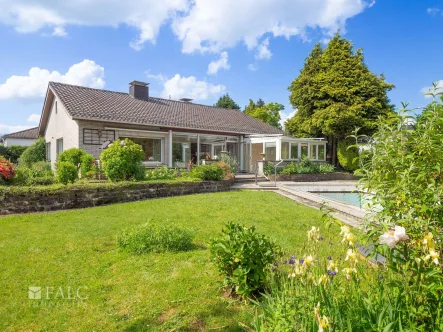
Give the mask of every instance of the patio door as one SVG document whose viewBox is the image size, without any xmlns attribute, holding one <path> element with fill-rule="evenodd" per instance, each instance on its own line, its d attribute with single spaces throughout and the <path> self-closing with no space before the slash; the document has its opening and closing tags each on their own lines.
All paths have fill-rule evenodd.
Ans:
<svg viewBox="0 0 443 332">
<path fill-rule="evenodd" d="M 213 144 L 213 152 L 212 154 L 215 159 L 219 159 L 221 155 L 221 152 L 224 151 L 224 144 Z"/>
</svg>

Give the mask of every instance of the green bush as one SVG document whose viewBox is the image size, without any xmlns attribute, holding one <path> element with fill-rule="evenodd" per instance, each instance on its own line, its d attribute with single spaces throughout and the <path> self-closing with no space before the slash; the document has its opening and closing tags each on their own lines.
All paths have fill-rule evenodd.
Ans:
<svg viewBox="0 0 443 332">
<path fill-rule="evenodd" d="M 191 174 L 194 177 L 201 180 L 210 181 L 219 181 L 223 179 L 225 174 L 224 175 L 224 170 L 222 166 L 215 164 L 211 164 L 213 165 L 202 165 L 196 166 L 192 169 Z"/>
<path fill-rule="evenodd" d="M 112 181 L 137 180 L 143 180 L 145 176 L 145 169 L 142 163 L 144 156 L 143 150 L 141 146 L 127 139 L 123 140 L 117 140 L 111 144 L 110 144 L 108 148 L 102 152 L 100 158 L 102 167 L 107 177 Z"/>
<path fill-rule="evenodd" d="M 78 168 L 72 163 L 63 161 L 58 163 L 56 177 L 57 181 L 63 184 L 74 183 L 78 178 Z"/>
<path fill-rule="evenodd" d="M 20 146 L 16 145 L 8 146 L 7 147 L 0 144 L 0 156 L 3 156 L 4 159 L 6 159 L 15 164 L 19 161 L 18 160 L 23 153 L 27 148 L 27 147 Z"/>
<path fill-rule="evenodd" d="M 335 167 L 333 165 L 325 163 L 315 163 L 306 158 L 297 163 L 293 162 L 286 165 L 280 174 L 305 174 L 326 173 L 332 173 L 335 171 Z"/>
<path fill-rule="evenodd" d="M 18 165 L 16 175 L 14 180 L 14 184 L 19 185 L 29 186 L 36 185 L 47 185 L 55 183 L 53 172 L 52 172 L 50 163 L 44 162 L 39 162 L 28 165 Z"/>
<path fill-rule="evenodd" d="M 175 169 L 170 169 L 166 166 L 162 166 L 151 170 L 146 171 L 146 180 L 150 181 L 157 180 L 171 180 L 177 178 L 177 173 Z"/>
<path fill-rule="evenodd" d="M 211 240 L 210 248 L 212 261 L 214 262 L 220 272 L 224 277 L 224 284 L 227 288 L 246 299 L 251 296 L 256 295 L 265 290 L 268 284 L 268 276 L 271 269 L 271 265 L 278 259 L 281 254 L 280 248 L 265 236 L 257 233 L 254 227 L 248 227 L 230 222 L 226 226 L 222 231 L 222 235 Z"/>
<path fill-rule="evenodd" d="M 46 161 L 46 143 L 44 138 L 38 138 L 35 143 L 27 148 L 22 154 L 18 161 L 19 165 L 23 164 L 28 166 L 34 163 L 42 161 Z"/>
<path fill-rule="evenodd" d="M 222 153 L 219 159 L 219 161 L 229 165 L 230 171 L 232 174 L 236 174 L 239 170 L 239 164 L 236 157 L 234 156 L 232 156 L 228 153 Z"/>
<path fill-rule="evenodd" d="M 194 249 L 193 240 L 193 235 L 190 231 L 176 227 L 173 225 L 166 222 L 160 224 L 149 222 L 135 228 L 124 230 L 118 237 L 118 243 L 120 247 L 136 254 L 140 254 L 152 252 L 160 253 L 163 252 L 173 252 L 188 251 Z"/>
<path fill-rule="evenodd" d="M 72 148 L 60 153 L 57 159 L 57 164 L 56 168 L 58 168 L 58 164 L 61 162 L 69 162 L 76 166 L 80 165 L 82 177 L 88 177 L 93 168 L 94 157 L 90 154 L 86 153 L 84 150 L 77 148 Z"/>
<path fill-rule="evenodd" d="M 337 155 L 339 163 L 345 170 L 350 171 L 355 171 L 358 167 L 358 159 L 359 155 L 357 147 L 352 147 L 350 146 L 355 145 L 355 141 L 350 139 L 346 139 L 348 140 L 343 140 L 338 143 L 337 150 Z"/>
</svg>

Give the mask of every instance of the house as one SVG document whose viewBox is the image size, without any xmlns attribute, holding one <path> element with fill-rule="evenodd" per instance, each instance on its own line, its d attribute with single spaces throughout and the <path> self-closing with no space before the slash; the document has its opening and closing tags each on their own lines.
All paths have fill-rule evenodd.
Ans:
<svg viewBox="0 0 443 332">
<path fill-rule="evenodd" d="M 13 133 L 7 134 L 3 136 L 3 142 L 4 146 L 11 146 L 15 145 L 24 146 L 29 146 L 33 144 L 36 140 L 38 137 L 39 127 L 34 127 L 36 128 L 32 128 L 25 130 Z"/>
<path fill-rule="evenodd" d="M 59 153 L 70 148 L 80 148 L 98 158 L 104 146 L 108 143 L 120 138 L 128 138 L 142 146 L 145 156 L 144 164 L 148 167 L 163 165 L 170 167 L 186 167 L 189 161 L 199 165 L 206 159 L 216 159 L 223 151 L 238 157 L 241 170 L 252 171 L 257 160 L 296 160 L 305 155 L 315 160 L 325 160 L 326 142 L 320 139 L 302 139 L 286 136 L 283 131 L 249 116 L 238 110 L 232 110 L 192 103 L 190 99 L 183 99 L 179 101 L 150 97 L 148 83 L 134 81 L 130 83 L 128 93 L 103 90 L 52 82 L 48 86 L 38 133 L 46 139 L 48 161 L 54 164 Z"/>
</svg>

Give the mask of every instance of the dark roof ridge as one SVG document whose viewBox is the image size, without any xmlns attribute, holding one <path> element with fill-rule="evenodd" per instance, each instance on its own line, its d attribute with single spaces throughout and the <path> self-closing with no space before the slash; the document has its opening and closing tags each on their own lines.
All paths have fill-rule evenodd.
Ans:
<svg viewBox="0 0 443 332">
<path fill-rule="evenodd" d="M 34 127 L 26 129 L 19 131 L 15 132 L 6 134 L 2 137 L 4 138 L 7 138 L 13 135 L 15 135 L 31 131 L 32 130 L 38 130 L 39 127 Z"/>
</svg>

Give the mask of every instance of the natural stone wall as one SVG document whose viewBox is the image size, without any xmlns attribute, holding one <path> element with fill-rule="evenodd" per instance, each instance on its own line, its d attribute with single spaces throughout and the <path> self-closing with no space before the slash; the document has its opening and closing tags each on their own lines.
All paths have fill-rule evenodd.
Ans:
<svg viewBox="0 0 443 332">
<path fill-rule="evenodd" d="M 324 181 L 345 180 L 343 181 L 350 180 L 358 180 L 359 178 L 349 173 L 341 172 L 334 172 L 336 173 L 313 174 L 293 174 L 289 175 L 285 174 L 277 174 L 277 181 L 283 181 L 304 182 L 313 182 Z M 270 181 L 274 181 L 275 177 L 274 175 L 267 176 Z"/>
<path fill-rule="evenodd" d="M 74 186 L 52 192 L 40 192 L 37 190 L 24 194 L 5 194 L 4 197 L 0 197 L 0 215 L 16 214 L 51 211 L 84 208 L 125 202 L 138 201 L 155 198 L 186 195 L 193 194 L 229 191 L 233 183 L 230 179 L 221 181 L 188 182 L 174 183 L 135 183 L 127 186 L 105 187 L 96 186 L 93 188 L 76 187 Z"/>
</svg>

